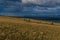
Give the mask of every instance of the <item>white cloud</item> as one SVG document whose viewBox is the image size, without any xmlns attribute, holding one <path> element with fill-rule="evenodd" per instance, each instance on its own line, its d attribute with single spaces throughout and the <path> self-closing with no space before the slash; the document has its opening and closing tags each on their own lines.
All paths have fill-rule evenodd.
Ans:
<svg viewBox="0 0 60 40">
<path fill-rule="evenodd" d="M 40 4 L 44 4 L 47 3 L 45 4 L 50 3 L 56 4 L 54 3 L 60 3 L 60 0 L 22 0 L 22 3 L 31 3 Z"/>
<path fill-rule="evenodd" d="M 39 0 L 22 0 L 22 3 L 34 3 L 38 4 L 43 3 Z"/>
</svg>

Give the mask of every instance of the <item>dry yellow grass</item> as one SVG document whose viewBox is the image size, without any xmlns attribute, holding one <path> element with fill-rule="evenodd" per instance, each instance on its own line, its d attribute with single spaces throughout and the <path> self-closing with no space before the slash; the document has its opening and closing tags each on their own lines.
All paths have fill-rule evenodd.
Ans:
<svg viewBox="0 0 60 40">
<path fill-rule="evenodd" d="M 60 23 L 56 23 L 50 24 L 53 22 L 44 21 L 40 20 L 36 20 L 30 19 L 30 22 L 28 19 L 24 18 L 16 18 L 3 16 L 0 16 L 0 40 L 60 40 L 60 24 L 59 26 Z M 24 20 L 25 19 L 27 20 Z"/>
</svg>

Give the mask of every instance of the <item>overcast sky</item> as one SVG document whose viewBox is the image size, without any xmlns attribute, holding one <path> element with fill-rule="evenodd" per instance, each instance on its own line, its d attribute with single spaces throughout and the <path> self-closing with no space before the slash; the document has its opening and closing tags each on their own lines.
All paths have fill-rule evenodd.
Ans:
<svg viewBox="0 0 60 40">
<path fill-rule="evenodd" d="M 20 2 L 21 3 L 20 1 L 22 1 L 22 3 L 30 3 L 39 4 L 43 4 L 47 3 L 48 4 L 50 2 L 56 3 L 56 2 L 60 3 L 60 0 L 0 0 L 0 12 L 16 12 L 14 13 L 19 12 L 22 10 L 21 6 Z"/>
<path fill-rule="evenodd" d="M 47 3 L 48 5 L 49 2 L 56 3 L 60 3 L 60 0 L 0 0 L 0 15 L 19 15 L 21 13 L 23 16 L 23 13 L 20 12 L 25 11 L 26 11 L 37 12 L 35 13 L 40 12 L 38 13 L 43 12 L 56 12 L 58 10 L 59 11 L 60 10 L 60 6 L 58 6 L 54 8 L 48 8 L 47 6 L 47 10 L 43 7 L 38 6 L 32 7 L 28 8 L 30 7 L 27 8 L 27 7 L 22 8 L 21 6 L 21 2 L 24 3 L 30 3 L 39 4 L 43 4 Z M 29 12 L 29 13 L 30 13 L 31 12 Z"/>
</svg>

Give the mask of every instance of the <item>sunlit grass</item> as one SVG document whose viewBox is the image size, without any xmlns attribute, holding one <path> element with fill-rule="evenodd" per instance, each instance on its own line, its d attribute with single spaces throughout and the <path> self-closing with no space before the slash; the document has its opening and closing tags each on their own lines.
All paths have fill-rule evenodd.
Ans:
<svg viewBox="0 0 60 40">
<path fill-rule="evenodd" d="M 55 22 L 53 26 L 52 24 L 51 26 L 51 22 L 41 21 L 30 19 L 30 21 L 26 20 L 23 19 L 25 18 L 18 18 L 4 17 L 0 17 L 1 21 L 0 19 L 0 40 L 60 40 L 60 25 L 54 25 L 56 24 Z M 57 24 L 59 24 L 58 22 Z"/>
</svg>

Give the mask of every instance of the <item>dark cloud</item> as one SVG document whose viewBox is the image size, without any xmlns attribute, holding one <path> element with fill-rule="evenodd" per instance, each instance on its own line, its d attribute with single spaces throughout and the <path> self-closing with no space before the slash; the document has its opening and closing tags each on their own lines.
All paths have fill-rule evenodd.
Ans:
<svg viewBox="0 0 60 40">
<path fill-rule="evenodd" d="M 48 5 L 52 4 L 50 5 L 55 4 L 53 5 L 58 4 L 60 4 L 60 0 L 22 0 L 22 3 L 27 3 L 38 4 L 36 5 L 40 4 L 39 5 L 45 4 L 44 5 L 48 4 Z"/>
<path fill-rule="evenodd" d="M 18 0 L 6 0 L 9 1 L 20 1 Z"/>
<path fill-rule="evenodd" d="M 5 12 L 12 13 L 16 13 L 21 12 L 21 4 L 20 0 L 7 0 L 3 1 L 5 0 L 0 0 L 0 12 L 7 13 Z"/>
<path fill-rule="evenodd" d="M 47 10 L 44 7 L 41 8 L 40 6 L 34 6 L 33 8 L 30 4 L 30 7 L 26 7 L 24 6 L 22 7 L 22 3 L 28 3 L 29 6 L 29 3 L 32 3 L 32 4 L 34 3 L 36 5 L 37 4 L 38 5 L 38 4 L 44 4 L 45 6 L 47 4 L 51 5 L 51 4 L 55 4 L 58 3 L 59 5 L 60 1 L 56 1 L 56 0 L 42 0 L 42 1 L 44 1 L 44 2 L 41 2 L 41 0 L 33 0 L 31 1 L 31 0 L 0 0 L 0 12 L 3 15 L 4 14 L 4 15 L 13 15 L 16 14 L 16 15 L 20 13 L 23 15 L 21 12 L 23 11 L 26 11 L 27 12 L 28 11 L 28 13 L 32 13 L 33 12 L 33 13 L 38 13 L 38 12 L 47 12 L 48 11 L 48 12 L 57 11 L 57 9 L 59 9 L 58 7 L 57 8 L 55 7 L 55 8 L 47 8 Z M 23 2 L 21 3 L 21 2 Z M 51 11 L 51 10 L 53 10 Z M 43 10 L 42 10 L 43 9 Z M 25 13 L 25 12 L 24 13 Z"/>
</svg>

